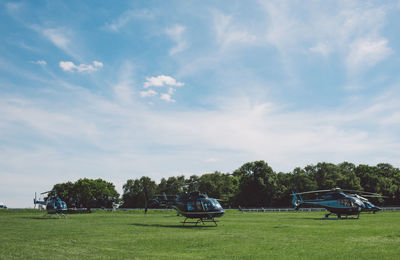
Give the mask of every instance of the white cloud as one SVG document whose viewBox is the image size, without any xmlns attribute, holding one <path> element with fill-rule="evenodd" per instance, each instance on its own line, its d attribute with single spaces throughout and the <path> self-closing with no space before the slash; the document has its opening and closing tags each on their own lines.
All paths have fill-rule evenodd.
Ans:
<svg viewBox="0 0 400 260">
<path fill-rule="evenodd" d="M 162 75 L 155 77 L 148 77 L 147 76 L 146 81 L 143 85 L 143 88 L 148 89 L 146 88 L 155 87 L 160 87 L 169 86 L 167 92 L 165 93 L 160 93 L 160 99 L 167 102 L 172 103 L 177 102 L 172 97 L 176 90 L 175 87 L 180 87 L 184 85 L 184 83 L 176 81 L 173 77 Z M 147 90 L 149 91 L 142 91 L 139 93 L 141 97 L 152 97 L 158 95 L 158 92 L 155 91 L 151 89 Z"/>
<path fill-rule="evenodd" d="M 143 86 L 145 88 L 146 88 L 154 86 L 157 87 L 161 87 L 165 85 L 171 86 L 180 87 L 184 85 L 184 83 L 176 81 L 177 80 L 170 76 L 160 75 L 161 76 L 153 77 L 148 77 L 147 76 L 146 81 Z"/>
<path fill-rule="evenodd" d="M 73 62 L 69 61 L 60 61 L 59 65 L 62 70 L 67 71 L 74 72 L 72 71 L 83 72 L 91 72 L 96 71 L 101 68 L 103 67 L 103 63 L 96 61 L 93 62 L 93 65 L 84 64 L 76 65 Z"/>
<path fill-rule="evenodd" d="M 380 38 L 382 39 L 358 39 L 350 45 L 349 50 L 349 54 L 346 60 L 346 64 L 350 71 L 355 72 L 368 68 L 372 67 L 383 60 L 393 52 L 388 46 L 388 40 Z"/>
<path fill-rule="evenodd" d="M 73 62 L 69 61 L 61 61 L 59 64 L 60 67 L 65 71 L 74 71 L 72 70 L 76 69 L 76 65 Z"/>
<path fill-rule="evenodd" d="M 373 5 L 355 1 L 343 1 L 328 3 L 312 2 L 308 3 L 307 8 L 300 2 L 293 4 L 287 1 L 259 1 L 267 15 L 266 30 L 266 41 L 280 51 L 283 60 L 295 59 L 297 54 L 303 54 L 305 49 L 320 55 L 326 57 L 334 53 L 342 60 L 343 64 L 351 73 L 355 71 L 362 71 L 368 69 L 387 58 L 392 52 L 388 45 L 388 40 L 383 36 L 381 31 L 385 24 L 387 12 L 391 5 Z M 286 64 L 292 64 L 289 60 Z M 263 34 L 262 30 L 259 34 Z"/>
<path fill-rule="evenodd" d="M 43 60 L 39 60 L 37 61 L 32 61 L 30 62 L 34 64 L 43 65 L 41 66 L 47 65 L 47 62 Z"/>
<path fill-rule="evenodd" d="M 166 93 L 162 93 L 164 94 L 161 94 L 160 99 L 165 101 L 168 102 L 173 102 L 171 103 L 177 102 L 173 99 L 172 98 L 171 94 Z"/>
<path fill-rule="evenodd" d="M 140 96 L 143 97 L 152 97 L 157 95 L 158 93 L 155 91 L 150 89 L 146 91 L 143 91 L 139 92 Z"/>
<path fill-rule="evenodd" d="M 172 27 L 166 29 L 166 32 L 169 37 L 174 41 L 176 42 L 176 46 L 173 47 L 169 52 L 170 55 L 173 55 L 177 53 L 181 52 L 187 48 L 187 44 L 186 39 L 184 39 L 183 35 L 186 29 L 186 27 L 178 24 Z"/>
<path fill-rule="evenodd" d="M 58 47 L 62 49 L 67 49 L 70 42 L 70 40 L 68 36 L 66 35 L 66 31 L 63 29 L 45 29 L 44 31 L 43 29 L 43 34 Z"/>
</svg>

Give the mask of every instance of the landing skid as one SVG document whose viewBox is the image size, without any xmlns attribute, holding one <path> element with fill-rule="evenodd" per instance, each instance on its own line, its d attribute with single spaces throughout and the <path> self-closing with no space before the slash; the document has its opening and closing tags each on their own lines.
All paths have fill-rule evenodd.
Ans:
<svg viewBox="0 0 400 260">
<path fill-rule="evenodd" d="M 205 223 L 212 222 L 217 226 L 217 221 L 214 220 L 214 218 L 198 218 L 197 221 L 188 221 L 187 222 L 188 218 L 184 218 L 186 219 L 182 222 L 183 226 L 185 226 L 185 224 L 195 224 L 196 227 L 199 223 L 203 223 L 201 224 L 205 225 Z"/>
<path fill-rule="evenodd" d="M 357 217 L 349 217 L 348 215 L 344 215 L 346 216 L 342 218 L 341 214 L 337 214 L 337 218 L 332 218 L 328 217 L 333 213 L 331 212 L 327 214 L 326 214 L 324 218 L 321 219 L 329 220 L 333 220 L 348 219 L 359 219 L 359 214 L 357 214 Z"/>
</svg>

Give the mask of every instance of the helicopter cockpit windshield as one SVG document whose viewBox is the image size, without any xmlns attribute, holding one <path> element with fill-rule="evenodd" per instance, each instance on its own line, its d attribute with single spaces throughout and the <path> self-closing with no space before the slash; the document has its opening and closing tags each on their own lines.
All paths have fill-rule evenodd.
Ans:
<svg viewBox="0 0 400 260">
<path fill-rule="evenodd" d="M 222 208 L 219 202 L 215 199 L 208 198 L 208 199 L 201 200 L 205 211 L 221 210 L 220 209 Z"/>
</svg>

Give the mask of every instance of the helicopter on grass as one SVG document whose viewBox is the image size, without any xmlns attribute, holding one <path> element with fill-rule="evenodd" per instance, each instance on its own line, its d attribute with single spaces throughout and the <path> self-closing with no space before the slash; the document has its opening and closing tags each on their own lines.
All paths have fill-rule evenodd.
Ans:
<svg viewBox="0 0 400 260">
<path fill-rule="evenodd" d="M 370 197 L 384 198 L 385 197 L 375 193 L 355 190 L 348 190 L 337 188 L 329 190 L 321 190 L 302 192 L 292 192 L 291 196 L 293 196 L 292 201 L 291 201 L 296 210 L 303 206 L 313 206 L 322 207 L 329 211 L 329 213 L 325 215 L 325 219 L 328 219 L 331 214 L 336 214 L 338 219 L 341 219 L 343 214 L 347 218 L 351 215 L 357 215 L 357 220 L 361 212 L 369 211 L 374 213 L 382 209 L 374 205 L 365 198 Z M 317 195 L 322 194 L 323 197 L 309 200 L 303 200 L 301 195 L 305 195 L 310 194 Z"/>
<path fill-rule="evenodd" d="M 37 205 L 46 207 L 46 211 L 48 215 L 52 214 L 56 214 L 58 216 L 65 216 L 64 213 L 68 210 L 66 202 L 62 201 L 61 199 L 57 197 L 51 198 L 48 197 L 42 200 L 38 199 L 37 200 L 37 195 L 35 192 L 34 204 L 36 208 L 36 204 Z M 42 195 L 49 193 L 47 192 L 43 192 L 39 194 Z"/>
<path fill-rule="evenodd" d="M 185 219 L 182 223 L 184 225 L 188 223 L 192 223 L 196 225 L 202 222 L 203 226 L 206 222 L 213 222 L 217 227 L 217 221 L 213 218 L 224 216 L 225 211 L 217 199 L 207 197 L 207 194 L 202 194 L 198 191 L 186 193 L 168 198 L 164 193 L 161 197 L 160 195 L 150 201 L 150 205 L 153 207 L 170 207 L 174 209 L 181 215 L 185 217 Z M 192 219 L 198 219 L 194 221 L 189 221 Z"/>
<path fill-rule="evenodd" d="M 4 204 L 6 203 L 0 202 L 0 209 L 7 209 L 7 206 Z"/>
</svg>

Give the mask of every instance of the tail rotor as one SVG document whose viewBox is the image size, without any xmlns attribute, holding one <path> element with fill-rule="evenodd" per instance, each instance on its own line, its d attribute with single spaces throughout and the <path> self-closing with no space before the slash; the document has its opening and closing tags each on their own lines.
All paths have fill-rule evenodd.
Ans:
<svg viewBox="0 0 400 260">
<path fill-rule="evenodd" d="M 291 195 L 293 196 L 293 197 L 291 202 L 295 209 L 296 210 L 298 210 L 301 206 L 303 202 L 303 201 L 302 197 L 298 194 L 294 192 L 293 191 Z"/>
</svg>

